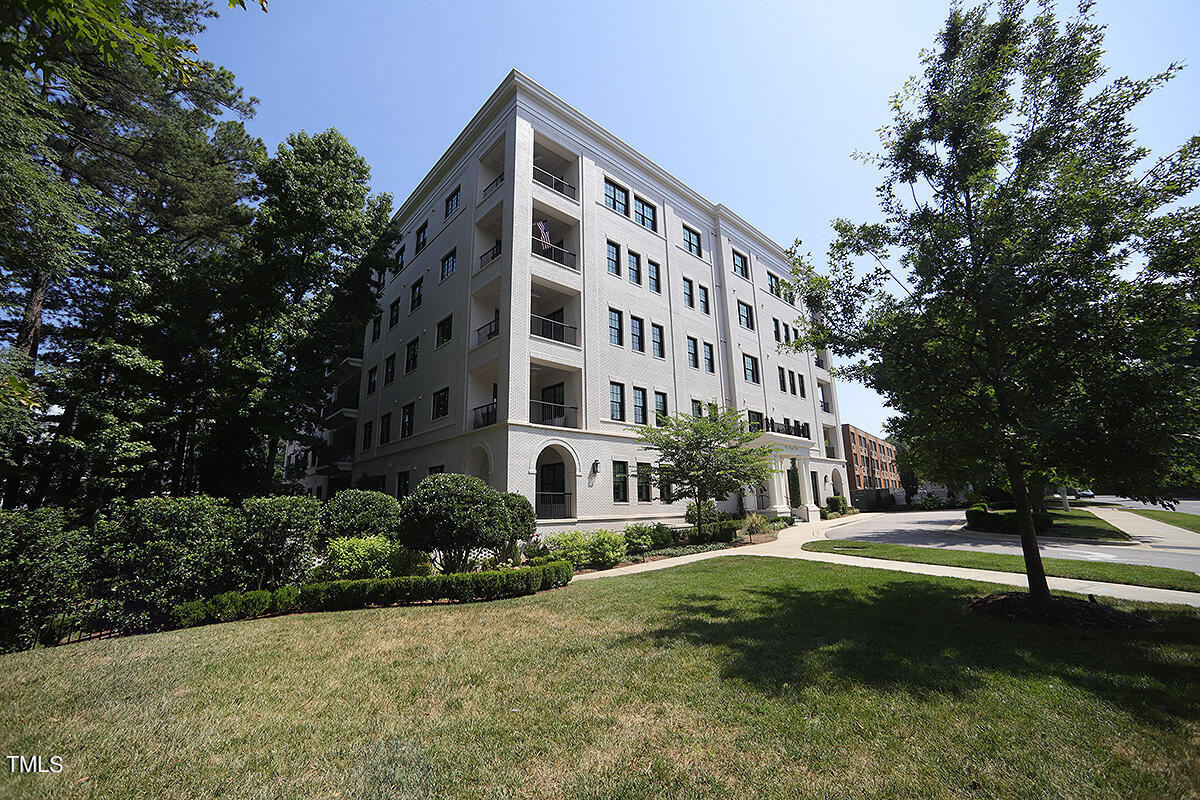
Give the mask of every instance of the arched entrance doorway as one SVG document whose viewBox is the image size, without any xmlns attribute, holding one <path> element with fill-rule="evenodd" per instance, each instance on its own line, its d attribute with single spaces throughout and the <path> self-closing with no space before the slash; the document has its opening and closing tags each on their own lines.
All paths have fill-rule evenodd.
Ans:
<svg viewBox="0 0 1200 800">
<path fill-rule="evenodd" d="M 491 486 L 492 461 L 488 449 L 478 444 L 468 453 L 464 466 L 464 473 L 478 478 Z"/>
<path fill-rule="evenodd" d="M 843 481 L 839 470 L 835 469 L 832 472 L 833 495 L 845 496 Z"/>
<path fill-rule="evenodd" d="M 574 456 L 569 449 L 559 444 L 549 444 L 541 450 L 536 461 L 535 511 L 538 519 L 561 519 L 575 517 L 575 493 L 577 466 Z"/>
</svg>

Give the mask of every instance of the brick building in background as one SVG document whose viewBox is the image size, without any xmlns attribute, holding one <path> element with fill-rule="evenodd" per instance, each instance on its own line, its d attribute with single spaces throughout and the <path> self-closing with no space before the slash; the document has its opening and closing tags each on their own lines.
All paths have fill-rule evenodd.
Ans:
<svg viewBox="0 0 1200 800">
<path fill-rule="evenodd" d="M 895 447 L 883 439 L 851 425 L 843 423 L 841 427 L 842 438 L 847 466 L 849 488 L 851 492 L 875 489 L 902 489 L 895 459 Z"/>
</svg>

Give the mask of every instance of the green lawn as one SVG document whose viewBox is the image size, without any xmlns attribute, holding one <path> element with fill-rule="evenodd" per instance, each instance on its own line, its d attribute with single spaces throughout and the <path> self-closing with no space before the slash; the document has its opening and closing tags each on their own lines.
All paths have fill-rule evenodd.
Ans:
<svg viewBox="0 0 1200 800">
<path fill-rule="evenodd" d="M 956 549 L 910 546 L 887 543 L 844 540 L 811 541 L 803 545 L 804 550 L 836 553 L 874 558 L 1020 573 L 1025 574 L 1024 558 L 1020 555 L 977 552 Z M 1044 558 L 1043 565 L 1049 576 L 1101 581 L 1187 591 L 1200 592 L 1200 575 L 1190 571 L 1148 566 L 1094 562 L 1070 559 Z"/>
<path fill-rule="evenodd" d="M 1040 535 L 1100 540 L 1131 540 L 1129 536 L 1114 526 L 1084 509 L 1065 511 L 1048 509 L 1055 522 L 1047 533 Z M 1001 515 L 1015 515 L 1015 510 L 1003 510 L 994 512 Z M 1018 534 L 1012 534 L 1015 538 Z"/>
<path fill-rule="evenodd" d="M 0 742 L 5 753 L 62 755 L 62 775 L 0 775 L 0 797 L 143 798 L 664 798 L 1162 798 L 1200 795 L 1200 679 L 1200 611 L 1179 607 L 1152 607 L 1161 625 L 1152 630 L 1112 632 L 1038 626 L 972 615 L 961 610 L 965 599 L 995 589 L 984 584 L 784 559 L 730 556 L 644 574 L 587 581 L 537 596 L 472 605 L 444 605 L 287 616 L 0 656 Z"/>
<path fill-rule="evenodd" d="M 1167 523 L 1194 532 L 1200 533 L 1200 515 L 1174 511 L 1129 509 L 1144 517 Z"/>
</svg>

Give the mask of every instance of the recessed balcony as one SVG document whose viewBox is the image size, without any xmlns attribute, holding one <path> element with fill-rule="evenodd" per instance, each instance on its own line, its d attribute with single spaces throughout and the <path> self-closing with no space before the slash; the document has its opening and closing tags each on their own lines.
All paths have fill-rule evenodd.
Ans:
<svg viewBox="0 0 1200 800">
<path fill-rule="evenodd" d="M 577 259 L 577 254 L 559 245 L 552 244 L 546 236 L 533 235 L 531 253 L 554 262 L 574 271 L 578 272 Z"/>
<path fill-rule="evenodd" d="M 360 399 L 358 393 L 351 395 L 344 395 L 337 398 L 324 408 L 322 416 L 324 421 L 328 424 L 349 422 L 357 419 Z"/>
<path fill-rule="evenodd" d="M 475 329 L 472 346 L 478 346 L 486 342 L 499 336 L 500 330 L 500 323 L 499 319 L 495 319 Z"/>
<path fill-rule="evenodd" d="M 578 406 L 534 400 L 530 402 L 530 423 L 545 425 L 556 427 L 579 429 Z"/>
<path fill-rule="evenodd" d="M 497 409 L 498 405 L 496 401 L 475 407 L 472 411 L 472 429 L 478 429 L 496 424 L 497 418 Z"/>
<path fill-rule="evenodd" d="M 535 165 L 533 168 L 533 180 L 575 201 L 578 189 L 572 184 L 567 182 L 566 179 Z"/>
<path fill-rule="evenodd" d="M 534 314 L 531 314 L 530 333 L 534 336 L 576 346 L 578 342 L 578 332 L 576 327 L 556 320 Z"/>
<path fill-rule="evenodd" d="M 538 520 L 557 519 L 569 519 L 573 517 L 572 510 L 572 494 L 565 492 L 535 492 L 535 513 Z"/>
</svg>

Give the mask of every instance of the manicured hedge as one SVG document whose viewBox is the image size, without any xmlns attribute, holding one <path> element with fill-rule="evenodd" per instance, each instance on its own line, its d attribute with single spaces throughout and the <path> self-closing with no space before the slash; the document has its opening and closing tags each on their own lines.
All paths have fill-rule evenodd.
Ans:
<svg viewBox="0 0 1200 800">
<path fill-rule="evenodd" d="M 738 532 L 744 525 L 744 519 L 731 519 L 714 522 L 706 522 L 701 531 L 694 528 L 687 528 L 682 533 L 686 536 L 688 544 L 692 545 L 719 542 L 729 543 L 735 540 Z"/>
<path fill-rule="evenodd" d="M 998 514 L 990 512 L 987 506 L 982 504 L 978 504 L 966 510 L 967 526 L 972 530 L 1010 534 L 1020 534 L 1016 513 Z M 1044 533 L 1053 525 L 1053 518 L 1048 512 L 1032 512 L 1035 533 L 1040 534 Z"/>
</svg>

